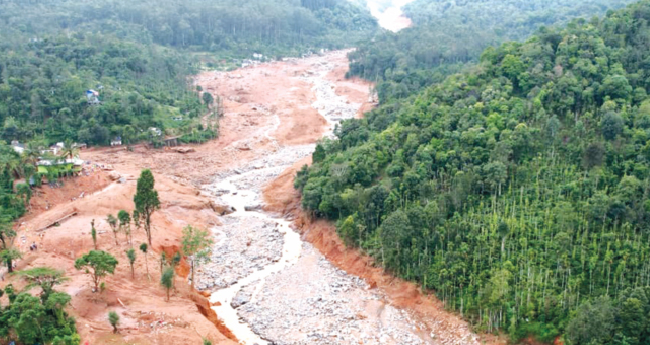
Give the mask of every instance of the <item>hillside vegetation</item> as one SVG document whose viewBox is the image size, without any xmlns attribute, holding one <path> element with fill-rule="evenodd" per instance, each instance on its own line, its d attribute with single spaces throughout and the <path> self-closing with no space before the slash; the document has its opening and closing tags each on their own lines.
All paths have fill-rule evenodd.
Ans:
<svg viewBox="0 0 650 345">
<path fill-rule="evenodd" d="M 446 76 L 460 71 L 465 64 L 477 62 L 482 51 L 489 46 L 495 46 L 510 40 L 520 41 L 525 39 L 541 26 L 560 25 L 578 17 L 589 18 L 595 15 L 603 15 L 607 9 L 620 8 L 633 0 L 551 0 L 509 0 L 505 1 L 485 0 L 472 1 L 458 0 L 417 0 L 405 6 L 404 13 L 413 20 L 414 26 L 396 33 L 384 32 L 376 36 L 373 40 L 362 43 L 357 51 L 350 55 L 352 60 L 350 74 L 379 82 L 377 89 L 381 100 L 385 102 L 395 98 L 403 98 L 424 87 L 443 80 Z"/>
<path fill-rule="evenodd" d="M 48 33 L 71 30 L 96 33 L 111 33 L 122 39 L 127 39 L 147 44 L 151 43 L 178 48 L 212 53 L 222 57 L 248 57 L 255 52 L 273 57 L 299 54 L 310 49 L 335 48 L 345 47 L 367 37 L 378 27 L 368 11 L 346 0 L 260 0 L 246 1 L 224 0 L 209 1 L 205 0 L 148 0 L 138 1 L 116 0 L 109 1 L 93 0 L 88 1 L 52 0 L 29 1 L 7 0 L 0 5 L 0 29 L 38 36 Z"/>
<path fill-rule="evenodd" d="M 121 136 L 129 143 L 145 137 L 148 127 L 156 127 L 176 133 L 190 133 L 198 127 L 196 119 L 205 114 L 209 107 L 190 86 L 189 77 L 197 71 L 198 65 L 186 51 L 210 53 L 211 59 L 235 57 L 252 58 L 254 53 L 266 54 L 273 58 L 327 48 L 338 48 L 350 45 L 374 31 L 377 23 L 361 7 L 343 0 L 302 0 L 248 1 L 243 4 L 231 0 L 209 1 L 89 1 L 47 0 L 30 2 L 9 0 L 0 3 L 0 121 L 4 126 L 2 134 L 5 140 L 29 140 L 38 136 L 48 142 L 71 139 L 92 144 L 106 145 L 111 137 Z M 87 106 L 85 91 L 89 89 L 98 89 L 102 103 L 95 106 Z"/>
<path fill-rule="evenodd" d="M 379 107 L 362 120 L 348 120 L 336 129 L 336 140 L 325 140 L 317 146 L 311 169 L 306 167 L 298 174 L 295 184 L 302 192 L 303 206 L 319 216 L 337 220 L 337 231 L 349 246 L 359 246 L 389 271 L 434 291 L 447 306 L 467 318 L 480 331 L 507 333 L 515 340 L 531 335 L 547 343 L 562 335 L 568 344 L 646 344 L 650 336 L 650 201 L 650 100 L 647 93 L 650 87 L 650 1 L 646 0 L 598 19 L 572 21 L 564 29 L 542 29 L 523 43 L 510 42 L 484 51 L 478 65 L 406 99 Z"/>
<path fill-rule="evenodd" d="M 0 58 L 0 120 L 2 124 L 2 138 L 8 141 L 41 138 L 50 143 L 69 139 L 90 144 L 107 145 L 113 136 L 122 136 L 126 143 L 131 143 L 142 137 L 142 133 L 152 126 L 165 129 L 175 127 L 185 130 L 192 121 L 207 112 L 207 106 L 202 103 L 197 93 L 190 89 L 188 75 L 194 70 L 188 60 L 177 53 L 163 48 L 122 41 L 112 36 L 76 33 L 70 37 L 58 35 L 19 45 L 4 44 Z M 96 89 L 99 93 L 100 104 L 89 104 L 85 94 L 87 89 Z M 183 122 L 173 122 L 174 117 L 184 118 Z"/>
</svg>

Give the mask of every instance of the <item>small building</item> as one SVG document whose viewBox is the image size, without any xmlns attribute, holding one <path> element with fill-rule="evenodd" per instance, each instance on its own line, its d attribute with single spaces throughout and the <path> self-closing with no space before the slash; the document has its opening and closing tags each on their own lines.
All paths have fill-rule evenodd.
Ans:
<svg viewBox="0 0 650 345">
<path fill-rule="evenodd" d="M 86 91 L 87 102 L 92 105 L 101 103 L 100 99 L 99 98 L 99 92 L 91 89 Z"/>
<path fill-rule="evenodd" d="M 121 136 L 117 136 L 112 140 L 111 141 L 110 145 L 113 146 L 120 146 L 122 145 L 122 141 Z"/>
<path fill-rule="evenodd" d="M 22 154 L 25 150 L 25 145 L 20 143 L 20 142 L 15 140 L 11 142 L 11 145 L 15 152 L 19 153 L 17 154 Z"/>
<path fill-rule="evenodd" d="M 54 155 L 58 155 L 61 150 L 65 148 L 65 143 L 61 142 L 59 142 L 51 146 L 50 147 L 46 152 L 52 153 Z"/>
</svg>

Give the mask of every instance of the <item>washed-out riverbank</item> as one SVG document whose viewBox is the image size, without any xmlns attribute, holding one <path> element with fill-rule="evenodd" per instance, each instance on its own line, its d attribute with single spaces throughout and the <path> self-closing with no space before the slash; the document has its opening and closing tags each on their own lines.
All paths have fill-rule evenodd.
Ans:
<svg viewBox="0 0 650 345">
<path fill-rule="evenodd" d="M 231 144 L 235 147 L 254 147 L 254 158 L 215 175 L 213 182 L 203 187 L 205 194 L 214 198 L 215 203 L 234 207 L 236 212 L 222 216 L 221 225 L 213 228 L 216 243 L 211 263 L 203 266 L 197 274 L 197 288 L 213 291 L 211 300 L 218 315 L 241 342 L 247 344 L 435 344 L 437 336 L 428 325 L 408 310 L 394 306 L 383 290 L 334 266 L 311 244 L 302 240 L 291 220 L 264 212 L 262 189 L 298 162 L 308 160 L 319 136 L 329 136 L 338 121 L 358 116 L 366 107 L 371 92 L 367 84 L 333 78 L 345 68 L 342 51 L 285 64 L 304 64 L 306 68 L 298 71 L 288 68 L 277 72 L 286 74 L 287 84 L 298 83 L 309 88 L 308 106 L 317 112 L 325 121 L 306 124 L 305 131 L 321 132 L 309 141 L 293 143 L 283 134 L 283 115 L 291 110 L 256 100 L 251 93 L 226 97 L 237 103 L 245 102 L 265 119 L 265 125 L 256 127 L 255 136 L 243 136 Z M 265 75 L 265 65 L 232 72 L 234 77 L 222 74 L 216 75 L 214 80 L 246 80 L 246 76 L 257 77 Z M 474 337 L 457 338 L 456 344 L 474 344 Z M 304 89 L 292 87 L 288 92 L 305 93 Z M 304 108 L 306 104 L 288 103 L 297 108 Z M 235 104 L 232 109 L 242 110 L 242 105 Z M 241 116 L 240 112 L 229 114 L 225 116 Z"/>
</svg>

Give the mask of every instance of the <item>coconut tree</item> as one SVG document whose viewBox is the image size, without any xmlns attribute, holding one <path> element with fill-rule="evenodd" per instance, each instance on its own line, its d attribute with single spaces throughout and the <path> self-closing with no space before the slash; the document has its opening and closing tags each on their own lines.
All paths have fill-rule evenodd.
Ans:
<svg viewBox="0 0 650 345">
<path fill-rule="evenodd" d="M 25 148 L 21 156 L 23 163 L 28 164 L 35 166 L 39 160 L 41 155 L 41 150 L 42 146 L 34 142 L 31 142 L 26 144 Z"/>
<path fill-rule="evenodd" d="M 64 146 L 60 152 L 60 156 L 67 158 L 73 159 L 79 155 L 79 148 L 69 139 L 64 142 Z"/>
</svg>

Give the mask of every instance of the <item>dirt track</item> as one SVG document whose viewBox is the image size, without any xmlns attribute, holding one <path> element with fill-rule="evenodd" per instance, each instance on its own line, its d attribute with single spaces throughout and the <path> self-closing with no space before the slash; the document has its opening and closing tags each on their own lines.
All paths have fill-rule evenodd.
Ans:
<svg viewBox="0 0 650 345">
<path fill-rule="evenodd" d="M 206 90 L 224 97 L 225 115 L 220 124 L 220 139 L 192 148 L 196 151 L 185 154 L 139 147 L 133 152 L 110 149 L 83 152 L 84 159 L 111 165 L 128 180 L 126 184 L 110 184 L 104 173 L 97 173 L 98 182 L 86 184 L 69 183 L 59 191 L 66 197 L 52 198 L 48 210 L 40 206 L 25 218 L 21 233 L 40 242 L 42 249 L 23 260 L 20 267 L 47 265 L 63 268 L 72 279 L 62 288 L 73 296 L 71 313 L 77 317 L 80 334 L 92 344 L 132 343 L 139 344 L 199 344 L 202 337 L 209 337 L 216 344 L 233 344 L 227 329 L 215 327 L 216 317 L 207 307 L 207 300 L 180 284 L 170 303 L 164 301 L 164 292 L 160 287 L 157 260 L 161 251 L 171 251 L 178 246 L 182 227 L 188 224 L 214 229 L 216 240 L 224 245 L 216 254 L 232 261 L 220 265 L 219 277 L 246 275 L 237 253 L 231 252 L 237 242 L 267 251 L 271 262 L 275 256 L 270 240 L 282 250 L 283 240 L 272 233 L 258 232 L 265 225 L 249 226 L 248 222 L 217 215 L 228 209 L 217 200 L 224 192 L 210 189 L 227 177 L 241 174 L 236 187 L 254 194 L 253 198 L 269 212 L 291 217 L 307 242 L 303 245 L 298 263 L 281 272 L 268 277 L 266 283 L 256 285 L 256 298 L 238 309 L 240 316 L 252 323 L 258 322 L 253 328 L 268 338 L 281 339 L 278 343 L 352 343 L 343 339 L 357 339 L 366 343 L 398 343 L 412 337 L 413 343 L 474 343 L 465 322 L 445 312 L 438 302 L 421 294 L 416 287 L 385 275 L 358 252 L 345 249 L 330 224 L 309 222 L 298 209 L 298 196 L 292 186 L 294 172 L 308 161 L 313 144 L 331 129 L 332 122 L 325 119 L 315 107 L 329 107 L 328 102 L 318 103 L 318 96 L 345 97 L 346 101 L 337 100 L 338 108 L 328 109 L 331 119 L 354 108 L 358 117 L 373 106 L 368 102 L 370 85 L 360 80 L 344 80 L 348 59 L 342 51 L 325 56 L 271 63 L 230 72 L 205 72 L 194 80 Z M 124 209 L 131 211 L 136 178 L 142 168 L 152 168 L 163 206 L 154 219 L 154 252 L 150 253 L 148 262 L 152 277 L 151 282 L 146 278 L 141 252 L 136 265 L 136 280 L 130 278 L 124 250 L 128 247 L 123 238 L 117 246 L 105 221 L 106 215 Z M 92 247 L 89 223 L 96 218 L 100 237 L 99 249 L 110 250 L 120 261 L 116 274 L 107 278 L 107 290 L 102 295 L 90 293 L 88 277 L 73 268 L 74 259 Z M 337 335 L 339 315 L 325 315 L 330 310 L 359 312 L 345 322 L 358 327 Z M 78 215 L 46 231 L 41 241 L 32 230 L 74 210 Z M 116 310 L 121 314 L 123 331 L 118 335 L 112 335 L 106 318 L 107 310 Z M 307 292 L 333 282 L 339 286 L 327 299 L 315 300 Z M 282 317 L 271 312 L 290 303 L 311 301 L 291 309 L 297 317 L 282 323 Z M 321 315 L 300 324 L 301 314 L 315 311 Z M 67 195 L 77 195 L 80 189 L 87 193 L 84 199 L 69 201 Z M 42 206 L 48 192 L 33 201 Z M 261 270 L 266 264 L 255 264 L 246 270 Z M 263 318 L 274 318 L 278 323 L 259 323 Z M 142 232 L 136 236 L 136 244 L 145 240 Z M 304 273 L 304 286 L 294 279 Z M 321 332 L 315 337 L 310 330 L 317 327 Z M 187 267 L 181 267 L 180 274 L 187 275 Z M 207 283 L 204 275 L 197 283 Z M 375 340 L 373 332 L 383 335 Z M 350 298 L 351 293 L 364 298 Z M 308 276 L 319 271 L 319 277 Z M 323 255 L 335 265 L 330 265 Z"/>
</svg>

